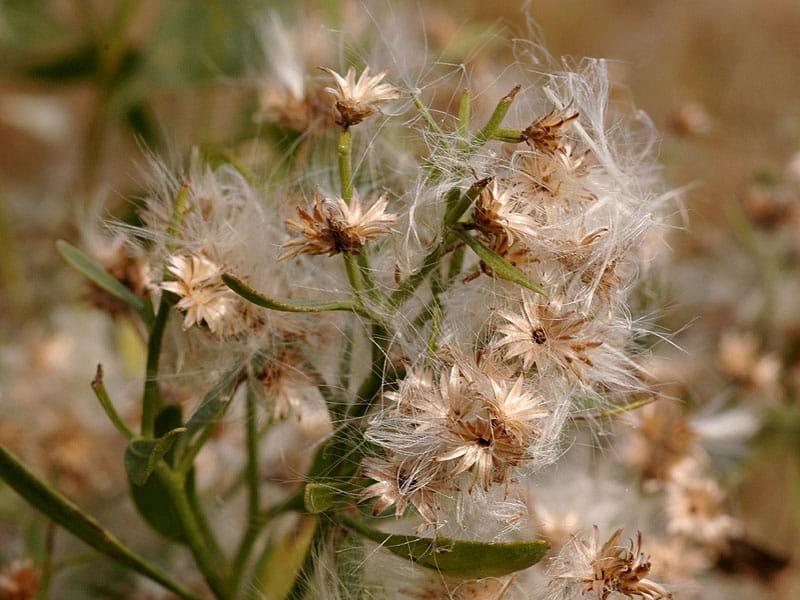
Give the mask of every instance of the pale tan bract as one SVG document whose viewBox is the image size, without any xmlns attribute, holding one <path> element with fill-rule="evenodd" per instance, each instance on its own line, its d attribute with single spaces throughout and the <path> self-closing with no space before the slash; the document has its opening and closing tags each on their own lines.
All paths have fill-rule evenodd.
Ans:
<svg viewBox="0 0 800 600">
<path fill-rule="evenodd" d="M 399 98 L 401 94 L 395 87 L 387 83 L 381 83 L 387 72 L 385 70 L 373 76 L 369 77 L 369 66 L 366 66 L 358 80 L 355 79 L 355 68 L 350 66 L 345 78 L 329 68 L 320 67 L 334 78 L 337 88 L 326 87 L 325 90 L 334 96 L 338 114 L 337 123 L 346 129 L 353 125 L 358 124 L 377 110 L 378 105 L 391 100 Z"/>
<path fill-rule="evenodd" d="M 167 269 L 177 280 L 162 282 L 159 287 L 164 290 L 177 294 L 180 298 L 175 307 L 185 312 L 183 329 L 187 329 L 196 324 L 205 323 L 213 334 L 221 333 L 229 314 L 233 307 L 235 296 L 224 284 L 221 279 L 222 269 L 206 257 L 198 254 L 189 256 L 175 255 L 169 257 Z"/>
<path fill-rule="evenodd" d="M 291 249 L 278 258 L 282 260 L 302 253 L 331 256 L 341 253 L 358 254 L 361 248 L 369 241 L 381 235 L 391 233 L 391 226 L 397 219 L 395 214 L 385 212 L 388 202 L 384 194 L 369 209 L 363 210 L 357 192 L 354 191 L 350 206 L 342 198 L 332 198 L 315 196 L 314 205 L 309 211 L 298 207 L 299 220 L 287 220 L 286 224 L 300 233 L 301 237 L 286 242 L 282 247 Z"/>
<path fill-rule="evenodd" d="M 631 539 L 627 547 L 619 545 L 622 529 L 617 529 L 601 547 L 598 527 L 594 525 L 592 538 L 588 540 L 576 536 L 564 547 L 555 563 L 556 567 L 550 571 L 551 587 L 566 587 L 565 591 L 575 590 L 581 592 L 574 597 L 585 597 L 595 600 L 604 600 L 623 597 L 650 600 L 671 600 L 672 596 L 663 586 L 646 578 L 651 568 L 650 560 L 641 550 L 642 536 L 640 531 L 635 540 Z M 573 597 L 572 593 L 566 596 Z"/>
<path fill-rule="evenodd" d="M 513 311 L 499 311 L 498 315 L 503 321 L 496 327 L 500 337 L 495 346 L 503 353 L 507 360 L 521 359 L 525 372 L 535 365 L 540 372 L 549 370 L 555 367 L 567 375 L 572 375 L 584 384 L 590 380 L 585 371 L 586 367 L 593 367 L 592 351 L 602 345 L 603 341 L 596 338 L 588 319 L 575 311 L 563 309 L 559 301 L 549 301 L 524 293 L 520 314 Z"/>
</svg>

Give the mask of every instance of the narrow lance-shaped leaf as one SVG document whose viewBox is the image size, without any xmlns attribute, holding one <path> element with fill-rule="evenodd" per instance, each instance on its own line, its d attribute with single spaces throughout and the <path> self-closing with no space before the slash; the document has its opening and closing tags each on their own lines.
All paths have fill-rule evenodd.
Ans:
<svg viewBox="0 0 800 600">
<path fill-rule="evenodd" d="M 142 298 L 138 296 L 111 275 L 91 258 L 76 247 L 63 240 L 55 242 L 58 250 L 67 263 L 102 289 L 126 303 L 139 313 L 148 324 L 154 319 L 152 311 L 147 309 L 146 305 Z"/>
<path fill-rule="evenodd" d="M 254 290 L 237 278 L 228 274 L 222 275 L 222 280 L 233 292 L 252 303 L 262 307 L 284 312 L 316 312 L 344 310 L 354 312 L 358 312 L 357 306 L 353 302 L 346 300 L 330 301 L 314 300 L 276 299 L 267 297 Z"/>
<path fill-rule="evenodd" d="M 488 247 L 474 237 L 462 230 L 455 230 L 454 233 L 470 247 L 486 265 L 498 276 L 508 280 L 542 295 L 548 296 L 544 289 L 529 278 L 526 274 Z"/>
<path fill-rule="evenodd" d="M 488 184 L 492 180 L 489 178 L 484 178 L 474 183 L 464 194 L 460 194 L 457 188 L 449 191 L 446 197 L 446 203 L 447 207 L 444 219 L 445 226 L 452 227 L 473 203 L 480 193 Z"/>
<path fill-rule="evenodd" d="M 97 551 L 111 558 L 124 566 L 153 580 L 187 600 L 203 600 L 198 596 L 191 592 L 131 551 L 100 525 L 96 520 L 82 512 L 77 506 L 57 492 L 53 490 L 24 467 L 13 455 L 0 445 L 0 478 L 6 481 L 8 485 L 39 511 Z"/>
<path fill-rule="evenodd" d="M 397 555 L 408 559 L 419 565 L 435 570 L 445 576 L 463 579 L 475 579 L 489 577 L 500 577 L 529 567 L 540 561 L 545 555 L 548 549 L 548 544 L 541 540 L 507 543 L 493 543 L 455 540 L 443 537 L 431 538 L 387 534 L 369 527 L 359 520 L 345 517 L 344 524 L 365 537 L 381 545 L 381 547 Z"/>
</svg>

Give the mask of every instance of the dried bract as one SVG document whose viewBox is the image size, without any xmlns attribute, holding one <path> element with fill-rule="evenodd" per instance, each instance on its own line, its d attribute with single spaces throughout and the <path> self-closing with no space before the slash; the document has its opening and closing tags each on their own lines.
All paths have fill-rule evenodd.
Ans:
<svg viewBox="0 0 800 600">
<path fill-rule="evenodd" d="M 361 248 L 369 241 L 381 235 L 392 233 L 391 225 L 397 220 L 395 214 L 385 212 L 388 202 L 386 196 L 381 196 L 367 211 L 363 210 L 357 193 L 354 191 L 350 206 L 342 199 L 315 196 L 314 206 L 309 211 L 298 207 L 299 220 L 287 220 L 286 224 L 300 233 L 302 237 L 286 242 L 283 247 L 292 248 L 278 259 L 282 260 L 303 253 L 315 255 L 325 255 L 332 256 L 339 253 L 358 254 Z"/>
<path fill-rule="evenodd" d="M 400 97 L 400 92 L 393 86 L 387 83 L 381 83 L 387 72 L 385 71 L 369 77 L 369 67 L 367 65 L 356 83 L 355 76 L 355 67 L 349 67 L 346 77 L 343 77 L 330 68 L 321 67 L 334 78 L 337 88 L 327 88 L 325 89 L 335 97 L 338 116 L 335 121 L 345 129 L 362 121 L 374 113 L 377 109 L 378 105 Z"/>
</svg>

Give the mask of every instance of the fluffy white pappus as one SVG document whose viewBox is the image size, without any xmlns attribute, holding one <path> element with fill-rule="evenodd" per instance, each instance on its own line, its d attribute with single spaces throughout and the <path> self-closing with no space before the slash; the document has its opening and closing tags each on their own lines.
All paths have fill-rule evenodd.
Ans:
<svg viewBox="0 0 800 600">
<path fill-rule="evenodd" d="M 311 35 L 296 30 L 285 23 L 277 12 L 269 11 L 259 22 L 258 39 L 261 45 L 266 66 L 266 76 L 285 89 L 297 100 L 304 99 L 306 90 L 306 78 L 308 69 L 306 57 L 309 53 L 303 48 L 303 44 L 318 43 L 320 36 Z"/>
</svg>

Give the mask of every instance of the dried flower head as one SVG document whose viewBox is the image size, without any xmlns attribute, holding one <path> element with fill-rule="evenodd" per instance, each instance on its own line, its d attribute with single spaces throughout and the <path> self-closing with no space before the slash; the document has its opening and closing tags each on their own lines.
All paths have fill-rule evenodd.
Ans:
<svg viewBox="0 0 800 600">
<path fill-rule="evenodd" d="M 503 352 L 507 360 L 521 358 L 523 371 L 528 371 L 534 364 L 540 372 L 548 372 L 555 368 L 568 375 L 573 375 L 581 382 L 588 383 L 590 379 L 586 371 L 586 367 L 593 367 L 592 352 L 603 344 L 603 340 L 598 338 L 589 319 L 575 311 L 565 310 L 558 299 L 548 301 L 540 296 L 525 293 L 520 307 L 521 314 L 508 310 L 499 311 L 497 316 L 504 320 L 496 328 L 500 336 L 495 346 Z"/>
<path fill-rule="evenodd" d="M 30 600 L 34 598 L 39 590 L 40 578 L 39 570 L 34 565 L 30 559 L 24 560 L 15 560 L 11 564 L 0 569 L 0 599 L 5 600 Z"/>
<path fill-rule="evenodd" d="M 334 78 L 337 88 L 326 87 L 326 91 L 334 96 L 338 115 L 336 122 L 345 129 L 362 121 L 376 111 L 379 104 L 401 97 L 400 92 L 389 83 L 380 83 L 386 75 L 387 70 L 370 77 L 369 68 L 367 65 L 356 83 L 355 76 L 355 67 L 349 67 L 346 77 L 343 77 L 330 68 L 321 67 Z"/>
<path fill-rule="evenodd" d="M 640 531 L 635 540 L 630 540 L 628 547 L 618 545 L 623 529 L 616 530 L 602 546 L 600 545 L 599 528 L 594 526 L 592 539 L 587 540 L 579 536 L 574 536 L 553 562 L 548 572 L 553 590 L 552 598 L 574 598 L 588 596 L 595 600 L 603 600 L 623 597 L 632 598 L 637 597 L 649 600 L 665 600 L 673 598 L 661 585 L 646 578 L 651 568 L 650 559 L 641 552 L 642 535 Z"/>
<path fill-rule="evenodd" d="M 667 485 L 666 511 L 668 518 L 667 532 L 694 540 L 708 547 L 717 548 L 724 548 L 731 537 L 741 532 L 741 524 L 724 511 L 725 494 L 716 482 L 700 472 L 695 461 L 687 460 L 672 469 L 673 478 Z"/>
<path fill-rule="evenodd" d="M 435 490 L 437 494 L 455 491 L 471 493 L 477 484 L 485 492 L 494 484 L 509 486 L 515 469 L 528 461 L 545 463 L 549 458 L 543 446 L 553 446 L 551 421 L 553 414 L 538 395 L 528 387 L 524 377 L 510 378 L 490 358 L 478 363 L 456 353 L 451 364 L 442 365 L 435 377 L 433 368 L 413 368 L 397 391 L 385 394 L 393 406 L 374 417 L 365 437 L 383 449 L 392 464 L 392 471 L 376 467 L 381 461 L 367 463 L 366 475 L 380 481 L 361 497 L 382 496 L 382 507 L 397 504 L 397 516 L 402 516 L 404 505 L 409 502 L 417 506 L 427 521 L 434 522 L 436 504 L 428 493 Z"/>
<path fill-rule="evenodd" d="M 536 222 L 531 217 L 528 210 L 529 203 L 526 198 L 521 199 L 514 186 L 510 185 L 500 191 L 497 179 L 493 178 L 491 184 L 482 189 L 476 202 L 473 217 L 474 226 L 479 230 L 482 236 L 495 251 L 502 255 L 506 255 L 511 247 L 521 238 L 536 235 L 535 230 Z"/>
<path fill-rule="evenodd" d="M 221 281 L 222 268 L 201 254 L 193 254 L 189 256 L 175 255 L 169 257 L 167 270 L 175 277 L 175 281 L 167 281 L 160 284 L 161 289 L 175 293 L 181 298 L 175 307 L 186 312 L 182 328 L 187 329 L 196 324 L 205 323 L 214 334 L 222 333 L 236 297 Z"/>
<path fill-rule="evenodd" d="M 376 483 L 366 487 L 358 498 L 358 503 L 374 497 L 378 498 L 373 507 L 373 514 L 378 515 L 390 506 L 395 505 L 395 515 L 398 519 L 404 514 L 409 504 L 413 505 L 424 519 L 426 525 L 437 523 L 439 506 L 436 500 L 438 494 L 453 489 L 446 489 L 446 484 L 436 477 L 436 468 L 423 472 L 411 470 L 411 465 L 404 465 L 401 457 L 394 455 L 388 461 L 376 458 L 368 458 L 363 461 L 364 476 L 376 481 Z"/>
<path fill-rule="evenodd" d="M 523 131 L 523 135 L 527 143 L 531 146 L 545 153 L 552 154 L 556 152 L 563 151 L 563 136 L 562 129 L 565 125 L 579 117 L 579 112 L 574 112 L 570 115 L 566 109 L 555 109 L 546 115 L 533 123 Z"/>
<path fill-rule="evenodd" d="M 350 206 L 342 199 L 315 196 L 314 205 L 310 212 L 298 207 L 299 221 L 287 220 L 286 224 L 300 233 L 302 237 L 287 241 L 282 247 L 293 248 L 282 255 L 279 261 L 302 253 L 331 256 L 340 253 L 358 254 L 361 248 L 369 241 L 381 235 L 391 233 L 391 226 L 396 220 L 395 214 L 385 212 L 388 202 L 386 195 L 382 195 L 367 211 L 363 210 L 357 192 L 354 191 Z"/>
</svg>

